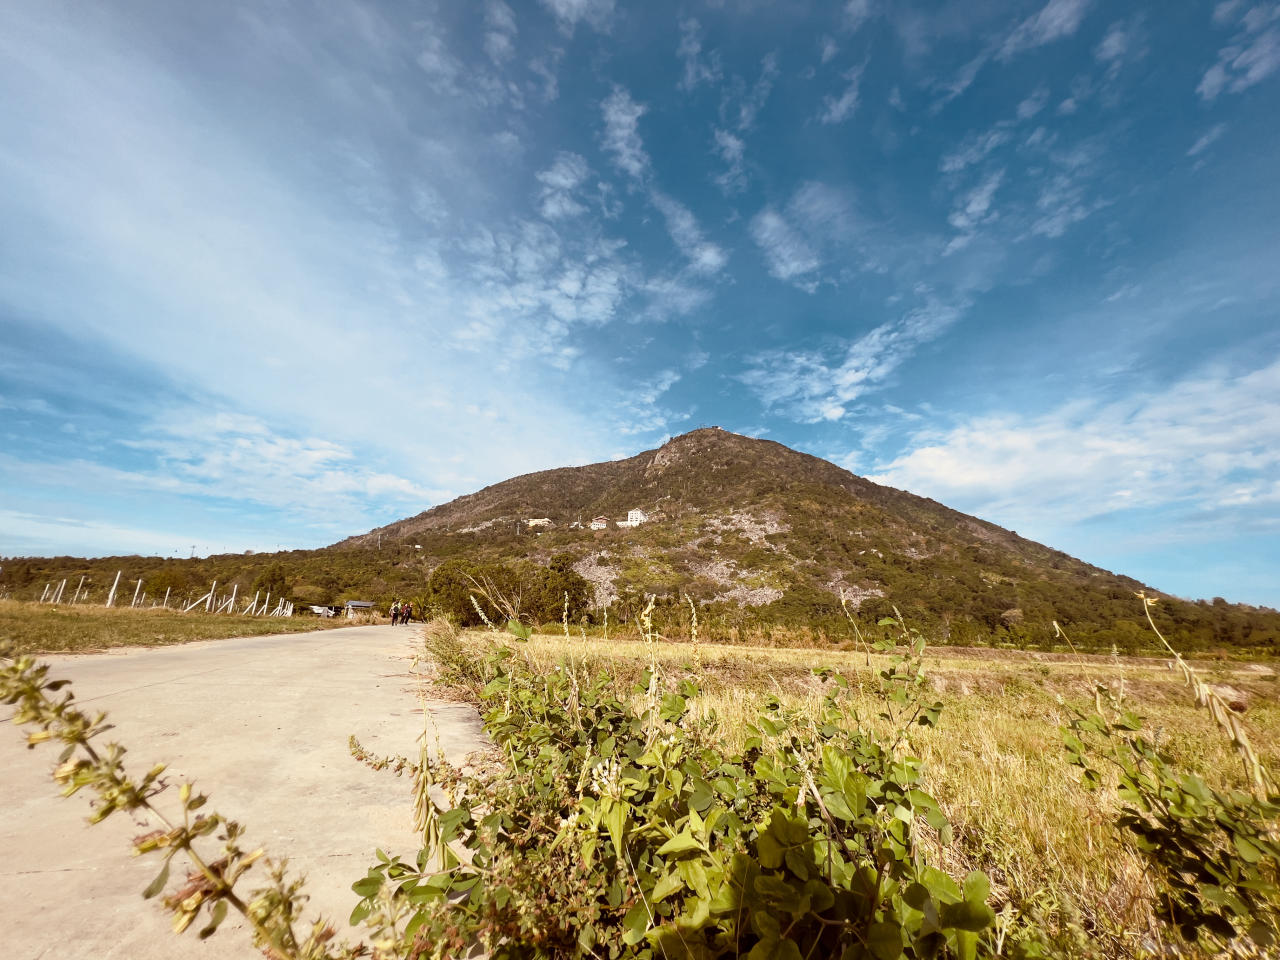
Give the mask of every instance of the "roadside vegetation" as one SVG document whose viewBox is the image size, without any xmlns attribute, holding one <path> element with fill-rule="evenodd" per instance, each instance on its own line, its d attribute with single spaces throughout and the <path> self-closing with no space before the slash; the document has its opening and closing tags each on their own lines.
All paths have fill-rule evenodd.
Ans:
<svg viewBox="0 0 1280 960">
<path fill-rule="evenodd" d="M 346 945 L 334 925 L 302 921 L 298 882 L 267 860 L 268 883 L 244 877 L 263 853 L 242 848 L 240 825 L 204 808 L 208 799 L 182 787 L 179 814 L 135 840 L 137 852 L 160 856 L 166 865 L 148 891 L 174 913 L 176 927 L 210 935 L 231 908 L 247 916 L 258 947 L 281 959 L 459 957 L 481 948 L 492 958 L 841 958 L 847 960 L 1002 957 L 1137 958 L 1274 957 L 1280 930 L 1280 797 L 1268 771 L 1280 760 L 1280 686 L 1272 666 L 1223 661 L 1188 663 L 1167 647 L 1165 660 L 932 648 L 902 617 L 883 618 L 872 638 L 851 623 L 850 650 L 756 647 L 706 642 L 691 603 L 687 619 L 659 619 L 651 602 L 625 627 L 595 637 L 565 615 L 554 634 L 488 614 L 475 598 L 485 629 L 463 631 L 443 616 L 424 627 L 425 654 L 440 685 L 478 706 L 495 749 L 457 768 L 436 755 L 426 737 L 417 758 L 371 756 L 352 738 L 352 755 L 377 770 L 410 775 L 421 850 L 383 853 L 353 885 L 361 946 Z M 19 657 L 0 668 L 0 699 L 18 705 L 14 719 L 64 747 L 55 780 L 96 793 L 95 820 L 118 811 L 151 812 L 164 798 L 159 767 L 137 780 L 126 775 L 115 747 L 93 747 L 104 720 L 87 718 L 32 659 Z M 493 581 L 481 583 L 492 612 L 516 609 Z M 168 863 L 179 852 L 196 866 L 185 881 L 169 882 Z"/>
<path fill-rule="evenodd" d="M 6 642 L 14 654 L 85 653 L 119 647 L 160 646 L 206 640 L 308 631 L 346 625 L 342 620 L 305 616 L 286 618 L 221 615 L 160 609 L 111 608 L 83 605 L 53 605 L 0 599 L 0 641 Z"/>
</svg>

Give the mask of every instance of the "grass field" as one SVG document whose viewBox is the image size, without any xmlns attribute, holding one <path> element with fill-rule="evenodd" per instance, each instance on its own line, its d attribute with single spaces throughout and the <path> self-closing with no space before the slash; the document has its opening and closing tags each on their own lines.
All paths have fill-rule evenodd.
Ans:
<svg viewBox="0 0 1280 960">
<path fill-rule="evenodd" d="M 125 646 L 159 646 L 213 639 L 308 631 L 346 625 L 346 621 L 314 617 L 295 617 L 287 618 L 214 615 L 201 612 L 181 613 L 173 610 L 153 609 L 107 608 L 97 606 L 52 605 L 0 599 L 0 649 L 7 648 L 9 653 L 81 653 Z"/>
<path fill-rule="evenodd" d="M 980 649 L 934 648 L 925 653 L 928 682 L 944 708 L 937 728 L 913 728 L 906 750 L 923 760 L 928 789 L 941 803 L 954 826 L 955 842 L 934 854 L 950 872 L 983 869 L 990 877 L 1002 923 L 1014 924 L 1018 916 L 1051 932 L 1063 956 L 1141 957 L 1160 952 L 1161 933 L 1152 918 L 1152 888 L 1141 856 L 1120 838 L 1113 822 L 1118 804 L 1114 789 L 1088 793 L 1067 761 L 1060 733 L 1073 707 L 1092 710 L 1095 685 L 1102 683 L 1147 720 L 1146 730 L 1181 763 L 1201 774 L 1213 787 L 1247 786 L 1238 756 L 1165 660 L 1092 656 L 1072 657 Z M 889 658 L 860 652 L 687 644 L 542 635 L 517 646 L 542 671 L 571 661 L 593 673 L 607 669 L 620 690 L 629 690 L 653 657 L 669 681 L 691 675 L 703 689 L 695 710 L 716 713 L 728 747 L 739 747 L 765 699 L 774 695 L 789 705 L 818 707 L 825 682 L 813 670 L 827 666 L 842 673 L 855 688 L 853 723 L 876 727 L 875 676 Z M 1280 765 L 1280 685 L 1274 665 L 1205 661 L 1194 666 L 1241 710 L 1254 746 L 1270 770 Z M 476 657 L 499 641 L 492 633 L 470 632 L 464 639 Z"/>
</svg>

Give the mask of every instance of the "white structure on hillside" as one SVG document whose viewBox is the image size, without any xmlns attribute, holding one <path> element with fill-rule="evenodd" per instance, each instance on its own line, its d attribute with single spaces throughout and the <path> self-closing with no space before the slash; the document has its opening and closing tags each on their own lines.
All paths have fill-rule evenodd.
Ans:
<svg viewBox="0 0 1280 960">
<path fill-rule="evenodd" d="M 623 521 L 619 521 L 617 525 L 624 528 L 634 528 L 648 521 L 648 516 L 642 509 L 631 509 L 628 514 L 627 519 Z"/>
<path fill-rule="evenodd" d="M 607 528 L 609 523 L 609 518 L 601 516 L 592 519 L 589 525 L 591 530 L 603 530 Z"/>
<path fill-rule="evenodd" d="M 525 521 L 526 525 L 530 528 L 543 528 L 550 527 L 552 523 L 551 519 L 546 517 L 541 518 L 532 518 Z"/>
</svg>

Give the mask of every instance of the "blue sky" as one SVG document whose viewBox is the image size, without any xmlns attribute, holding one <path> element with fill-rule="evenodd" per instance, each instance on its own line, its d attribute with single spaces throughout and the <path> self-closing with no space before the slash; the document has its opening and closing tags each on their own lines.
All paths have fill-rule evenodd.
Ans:
<svg viewBox="0 0 1280 960">
<path fill-rule="evenodd" d="M 1175 594 L 1280 605 L 1280 3 L 1150 4 L 1077 1 L 625 4 L 611 0 L 452 3 L 276 2 L 78 4 L 52 0 L 5 4 L 0 29 L 0 554 L 188 553 L 322 545 L 521 472 L 629 455 L 704 423 L 771 438 L 997 523 Z"/>
</svg>

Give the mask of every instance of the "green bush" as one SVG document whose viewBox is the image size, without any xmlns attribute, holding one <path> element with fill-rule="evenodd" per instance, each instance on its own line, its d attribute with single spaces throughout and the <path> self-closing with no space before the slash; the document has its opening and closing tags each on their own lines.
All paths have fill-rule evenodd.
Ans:
<svg viewBox="0 0 1280 960">
<path fill-rule="evenodd" d="M 986 877 L 976 872 L 958 880 L 928 863 L 922 838 L 946 841 L 950 828 L 938 805 L 920 786 L 919 763 L 897 751 L 907 724 L 934 724 L 940 706 L 922 701 L 920 649 L 881 675 L 886 717 L 900 725 L 893 742 L 877 740 L 851 711 L 844 678 L 827 674 L 825 707 L 819 718 L 790 713 L 773 699 L 754 721 L 743 753 L 724 752 L 717 718 L 697 712 L 698 687 L 691 678 L 663 680 L 652 665 L 625 699 L 604 672 L 589 677 L 581 666 L 568 662 L 546 677 L 507 646 L 486 660 L 479 695 L 487 730 L 508 763 L 485 780 L 433 761 L 430 777 L 457 801 L 453 809 L 439 813 L 416 865 L 385 857 L 353 888 L 365 898 L 351 917 L 357 923 L 389 899 L 406 904 L 405 937 L 433 957 L 461 956 L 479 943 L 493 958 L 560 957 L 715 958 L 970 958 L 991 953 L 993 914 Z M 474 663 L 445 651 L 445 667 L 462 665 L 461 683 L 476 685 Z"/>
</svg>

